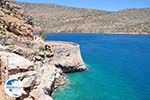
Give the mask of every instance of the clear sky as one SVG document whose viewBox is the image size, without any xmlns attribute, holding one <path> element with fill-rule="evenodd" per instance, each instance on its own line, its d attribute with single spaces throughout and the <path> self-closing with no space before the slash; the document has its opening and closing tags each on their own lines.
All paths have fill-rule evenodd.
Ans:
<svg viewBox="0 0 150 100">
<path fill-rule="evenodd" d="M 64 5 L 75 7 L 88 8 L 98 9 L 103 10 L 116 11 L 121 9 L 130 8 L 150 8 L 150 0 L 16 0 L 19 1 L 25 2 L 40 3 L 52 3 Z"/>
</svg>

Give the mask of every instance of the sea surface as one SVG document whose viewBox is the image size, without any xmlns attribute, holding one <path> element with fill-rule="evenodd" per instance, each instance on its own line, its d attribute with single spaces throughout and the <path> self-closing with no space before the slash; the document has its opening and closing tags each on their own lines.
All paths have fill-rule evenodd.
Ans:
<svg viewBox="0 0 150 100">
<path fill-rule="evenodd" d="M 68 81 L 67 79 L 67 84 L 65 86 L 61 87 L 56 91 L 54 96 L 54 100 L 150 100 L 150 35 L 129 35 L 97 34 L 79 34 L 71 33 L 73 34 L 59 33 L 52 33 L 46 35 L 46 40 L 68 41 L 75 42 L 80 44 L 82 56 L 85 62 L 88 66 L 88 70 L 84 72 L 69 74 L 67 75 Z"/>
</svg>

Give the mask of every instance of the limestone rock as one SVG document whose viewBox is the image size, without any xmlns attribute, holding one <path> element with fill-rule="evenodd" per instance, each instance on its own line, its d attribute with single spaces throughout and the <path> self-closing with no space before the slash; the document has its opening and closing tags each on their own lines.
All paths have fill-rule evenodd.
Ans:
<svg viewBox="0 0 150 100">
<path fill-rule="evenodd" d="M 38 86 L 35 90 L 34 88 L 30 93 L 30 97 L 31 96 L 36 100 L 53 100 L 50 96 L 46 95 L 43 89 L 41 89 L 43 88 L 39 86 L 39 88 Z"/>
<path fill-rule="evenodd" d="M 54 56 L 54 53 L 50 52 L 47 52 L 46 50 L 45 54 L 47 58 L 50 58 Z"/>
<path fill-rule="evenodd" d="M 44 59 L 40 56 L 35 56 L 35 60 L 38 61 L 42 61 Z"/>
<path fill-rule="evenodd" d="M 5 50 L 7 48 L 3 46 L 1 44 L 0 46 L 0 50 Z"/>
<path fill-rule="evenodd" d="M 36 75 L 36 71 L 26 71 L 28 72 L 24 72 L 11 75 L 8 77 L 21 77 L 21 78 L 25 76 L 25 77 L 28 76 L 35 76 Z"/>
<path fill-rule="evenodd" d="M 14 38 L 14 37 L 18 37 L 15 39 L 24 40 L 33 40 L 33 28 L 31 24 L 27 22 L 29 21 L 29 20 L 28 16 L 25 16 L 23 10 L 20 9 L 21 7 L 15 4 L 10 3 L 10 1 L 8 0 L 3 0 L 3 2 L 0 6 L 0 30 L 4 30 L 2 31 L 0 31 L 0 33 L 1 33 L 5 34 L 4 33 Z M 9 34 L 10 33 L 12 34 Z"/>
<path fill-rule="evenodd" d="M 29 19 L 24 15 L 19 6 L 12 4 L 11 4 L 9 0 L 3 0 L 2 7 L 0 5 L 0 66 L 2 70 L 1 69 L 0 77 L 1 78 L 6 81 L 9 78 L 17 77 L 23 83 L 24 91 L 22 91 L 22 96 L 16 99 L 23 100 L 52 100 L 51 96 L 53 92 L 59 85 L 63 85 L 66 81 L 65 73 L 63 72 L 68 72 L 81 71 L 86 69 L 86 67 L 81 57 L 79 46 L 78 44 L 66 42 L 46 42 L 37 36 L 33 39 L 33 28 L 31 24 L 31 20 L 27 20 Z M 6 77 L 1 77 L 1 76 L 5 76 Z"/>
<path fill-rule="evenodd" d="M 44 52 L 39 52 L 39 57 L 40 55 L 43 59 L 45 55 Z"/>
<path fill-rule="evenodd" d="M 27 69 L 32 66 L 33 66 L 33 63 L 27 59 L 24 58 L 24 57 L 17 55 L 13 53 L 6 52 L 0 51 L 0 56 L 7 57 L 8 61 L 8 67 L 7 65 L 8 70 L 17 69 Z M 6 61 L 3 62 L 6 63 Z"/>
<path fill-rule="evenodd" d="M 45 94 L 36 99 L 39 100 L 53 100 L 52 97 L 49 96 Z"/>
<path fill-rule="evenodd" d="M 16 22 L 18 23 L 14 22 L 10 22 L 8 26 L 9 31 L 14 33 L 19 36 L 22 35 L 20 36 L 25 36 L 30 37 L 28 36 L 32 37 L 32 32 L 33 32 L 30 25 L 25 24 L 21 23 Z"/>
<path fill-rule="evenodd" d="M 30 87 L 35 79 L 35 77 L 33 76 L 29 76 L 31 77 L 24 78 L 22 81 L 23 87 L 28 88 L 26 87 Z"/>
<path fill-rule="evenodd" d="M 51 46 L 52 48 L 53 55 L 51 59 L 51 61 L 55 66 L 56 64 L 56 67 L 60 68 L 65 72 L 83 71 L 86 70 L 86 66 L 83 61 L 82 58 L 81 54 L 80 53 L 80 49 L 79 45 L 74 43 L 68 42 L 47 42 L 47 45 Z"/>
<path fill-rule="evenodd" d="M 51 90 L 51 84 L 52 86 L 54 79 L 55 81 L 55 74 L 54 76 L 56 68 L 54 65 L 44 64 L 41 70 L 41 85 L 48 89 L 50 92 Z"/>
</svg>

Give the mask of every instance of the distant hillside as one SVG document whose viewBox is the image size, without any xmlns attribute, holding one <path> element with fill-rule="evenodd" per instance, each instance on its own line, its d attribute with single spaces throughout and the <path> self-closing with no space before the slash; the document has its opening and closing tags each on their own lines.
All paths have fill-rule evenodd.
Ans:
<svg viewBox="0 0 150 100">
<path fill-rule="evenodd" d="M 34 20 L 33 20 L 36 25 L 42 28 L 36 28 L 36 31 L 43 29 L 50 32 L 93 32 L 118 33 L 134 33 L 145 34 L 150 33 L 150 8 L 132 9 L 127 9 L 116 12 L 103 11 L 99 10 L 90 9 L 76 8 L 63 6 L 52 4 L 39 4 L 23 3 L 19 3 L 26 11 L 29 15 L 33 16 Z"/>
</svg>

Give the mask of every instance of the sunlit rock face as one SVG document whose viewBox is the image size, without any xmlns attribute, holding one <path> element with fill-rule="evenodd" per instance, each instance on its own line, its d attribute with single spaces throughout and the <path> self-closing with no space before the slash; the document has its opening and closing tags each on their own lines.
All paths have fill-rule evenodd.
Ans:
<svg viewBox="0 0 150 100">
<path fill-rule="evenodd" d="M 48 46 L 52 47 L 51 48 L 52 53 L 53 51 L 53 56 L 51 62 L 55 65 L 57 66 L 55 67 L 61 68 L 63 71 L 64 72 L 66 73 L 78 71 L 82 71 L 86 70 L 86 66 L 83 61 L 80 53 L 80 48 L 78 44 L 67 42 L 47 42 Z"/>
<path fill-rule="evenodd" d="M 33 40 L 33 30 L 32 25 L 30 20 L 32 19 L 27 16 L 25 16 L 24 12 L 21 8 L 21 7 L 12 3 L 11 4 L 9 0 L 2 0 L 2 2 L 0 6 L 0 36 L 3 35 L 7 35 L 7 37 L 11 37 L 11 39 L 18 40 Z"/>
<path fill-rule="evenodd" d="M 22 95 L 16 100 L 52 100 L 52 96 L 54 91 L 58 86 L 63 85 L 64 85 L 66 81 L 66 77 L 65 73 L 80 71 L 82 71 L 86 70 L 86 66 L 83 61 L 80 53 L 80 49 L 78 44 L 67 42 L 55 42 L 57 41 L 50 42 L 46 42 L 39 37 L 33 35 L 33 28 L 31 19 L 26 16 L 19 6 L 12 3 L 8 0 L 2 0 L 1 4 L 0 5 L 0 71 L 0 100 L 6 100 L 5 98 L 7 98 L 7 100 L 14 100 L 15 99 L 9 96 L 4 93 L 5 92 L 2 88 L 4 87 L 4 82 L 10 78 L 16 78 L 20 81 L 22 82 L 23 88 Z"/>
</svg>

